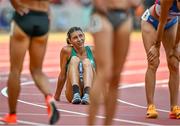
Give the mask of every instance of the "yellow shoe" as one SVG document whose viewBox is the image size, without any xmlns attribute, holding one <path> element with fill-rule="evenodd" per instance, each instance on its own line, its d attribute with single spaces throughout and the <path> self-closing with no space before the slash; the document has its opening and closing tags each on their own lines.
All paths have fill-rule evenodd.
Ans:
<svg viewBox="0 0 180 126">
<path fill-rule="evenodd" d="M 174 119 L 180 119 L 180 107 L 178 106 L 174 106 L 169 114 L 169 118 Z"/>
<path fill-rule="evenodd" d="M 157 113 L 155 105 L 152 104 L 148 106 L 146 116 L 148 118 L 157 118 L 158 116 L 158 111 Z"/>
</svg>

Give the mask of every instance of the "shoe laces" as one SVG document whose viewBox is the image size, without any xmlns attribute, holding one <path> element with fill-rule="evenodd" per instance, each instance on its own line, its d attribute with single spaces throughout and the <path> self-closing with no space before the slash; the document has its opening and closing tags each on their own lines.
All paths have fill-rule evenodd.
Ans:
<svg viewBox="0 0 180 126">
<path fill-rule="evenodd" d="M 83 100 L 84 100 L 88 101 L 89 99 L 89 94 L 87 94 L 85 93 L 82 99 Z"/>
<path fill-rule="evenodd" d="M 73 97 L 73 99 L 81 99 L 80 94 L 79 93 L 75 93 Z"/>
</svg>

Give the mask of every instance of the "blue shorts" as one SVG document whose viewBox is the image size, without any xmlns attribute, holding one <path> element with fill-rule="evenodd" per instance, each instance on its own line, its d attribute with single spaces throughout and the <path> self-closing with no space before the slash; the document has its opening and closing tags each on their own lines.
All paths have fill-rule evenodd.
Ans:
<svg viewBox="0 0 180 126">
<path fill-rule="evenodd" d="M 151 12 L 147 9 L 142 16 L 141 19 L 148 22 L 153 25 L 153 27 L 157 30 L 159 22 L 158 20 L 153 17 L 150 13 Z M 172 19 L 168 22 L 166 24 L 164 29 L 166 29 L 164 30 L 168 29 L 178 22 L 178 16 Z"/>
</svg>

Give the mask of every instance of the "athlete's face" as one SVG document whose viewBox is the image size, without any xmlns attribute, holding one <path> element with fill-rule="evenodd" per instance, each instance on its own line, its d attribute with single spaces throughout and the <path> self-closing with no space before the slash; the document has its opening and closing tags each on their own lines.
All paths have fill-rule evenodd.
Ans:
<svg viewBox="0 0 180 126">
<path fill-rule="evenodd" d="M 70 37 L 71 35 L 70 39 L 70 43 L 74 46 L 83 47 L 84 45 L 85 38 L 84 33 L 79 30 L 77 31 L 76 31 L 72 33 L 71 33 Z"/>
</svg>

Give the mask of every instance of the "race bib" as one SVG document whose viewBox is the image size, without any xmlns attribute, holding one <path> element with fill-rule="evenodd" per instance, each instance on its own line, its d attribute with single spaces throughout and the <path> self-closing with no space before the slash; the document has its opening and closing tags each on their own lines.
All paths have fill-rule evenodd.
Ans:
<svg viewBox="0 0 180 126">
<path fill-rule="evenodd" d="M 150 11 L 147 9 L 143 14 L 141 17 L 142 20 L 147 21 L 150 15 Z"/>
</svg>

